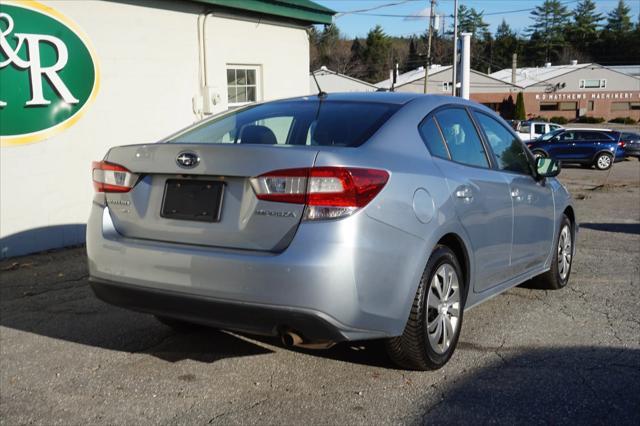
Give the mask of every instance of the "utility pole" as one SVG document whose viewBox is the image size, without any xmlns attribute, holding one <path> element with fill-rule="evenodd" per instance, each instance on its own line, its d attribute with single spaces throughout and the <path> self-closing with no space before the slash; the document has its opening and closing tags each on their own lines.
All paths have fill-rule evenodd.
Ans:
<svg viewBox="0 0 640 426">
<path fill-rule="evenodd" d="M 454 0 L 454 23 L 453 46 L 452 74 L 452 96 L 456 96 L 457 92 L 457 67 L 458 45 L 458 0 Z"/>
<path fill-rule="evenodd" d="M 435 18 L 435 10 L 436 0 L 431 0 L 430 5 L 429 25 L 428 34 L 428 39 L 427 54 L 425 70 L 424 85 L 423 91 L 425 94 L 427 93 L 428 83 L 429 68 L 431 64 L 431 50 L 433 30 Z"/>
</svg>

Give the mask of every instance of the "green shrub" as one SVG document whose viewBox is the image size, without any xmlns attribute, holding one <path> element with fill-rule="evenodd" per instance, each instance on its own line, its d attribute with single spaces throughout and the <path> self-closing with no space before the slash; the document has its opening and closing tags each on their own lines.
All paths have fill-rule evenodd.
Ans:
<svg viewBox="0 0 640 426">
<path fill-rule="evenodd" d="M 569 123 L 569 121 L 567 118 L 560 116 L 553 116 L 552 118 L 551 116 L 550 122 L 563 125 Z"/>
<path fill-rule="evenodd" d="M 624 124 L 628 124 L 632 125 L 638 123 L 633 118 L 629 117 L 617 117 L 608 121 L 611 123 Z"/>
<path fill-rule="evenodd" d="M 601 117 L 585 116 L 581 116 L 574 121 L 577 123 L 585 123 L 594 124 L 601 123 L 605 122 L 605 119 Z"/>
</svg>

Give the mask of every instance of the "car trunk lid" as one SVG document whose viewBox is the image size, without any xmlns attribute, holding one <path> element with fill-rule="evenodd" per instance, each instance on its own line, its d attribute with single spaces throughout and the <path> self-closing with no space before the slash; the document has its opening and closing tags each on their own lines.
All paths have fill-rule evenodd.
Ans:
<svg viewBox="0 0 640 426">
<path fill-rule="evenodd" d="M 282 146 L 159 143 L 147 145 L 134 145 L 112 148 L 104 161 L 120 165 L 139 176 L 139 182 L 127 193 L 106 193 L 106 201 L 115 226 L 119 233 L 126 237 L 186 244 L 263 251 L 282 251 L 288 246 L 302 218 L 305 206 L 260 200 L 256 197 L 249 178 L 274 170 L 295 167 L 312 167 L 318 151 L 308 147 Z M 189 167 L 189 158 L 197 164 Z"/>
</svg>

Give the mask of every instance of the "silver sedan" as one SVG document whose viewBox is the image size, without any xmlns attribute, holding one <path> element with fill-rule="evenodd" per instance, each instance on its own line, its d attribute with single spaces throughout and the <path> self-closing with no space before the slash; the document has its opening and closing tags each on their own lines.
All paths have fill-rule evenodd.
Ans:
<svg viewBox="0 0 640 426">
<path fill-rule="evenodd" d="M 174 327 L 199 324 L 257 334 L 281 336 L 284 344 L 323 349 L 341 341 L 385 338 L 391 359 L 407 369 L 434 369 L 443 366 L 453 354 L 462 324 L 464 311 L 512 287 L 532 279 L 545 288 L 561 289 L 569 279 L 578 227 L 570 195 L 555 178 L 560 169 L 554 159 L 535 159 L 508 125 L 492 111 L 478 104 L 452 97 L 389 93 L 319 95 L 257 104 L 216 116 L 179 132 L 158 143 L 116 147 L 92 167 L 96 192 L 87 229 L 87 244 L 92 288 L 98 297 L 113 304 L 156 315 L 164 323 Z"/>
</svg>

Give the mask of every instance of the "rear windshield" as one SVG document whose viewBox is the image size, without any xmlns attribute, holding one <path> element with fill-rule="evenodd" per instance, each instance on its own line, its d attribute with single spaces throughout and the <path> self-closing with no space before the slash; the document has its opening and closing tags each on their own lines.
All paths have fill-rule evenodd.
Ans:
<svg viewBox="0 0 640 426">
<path fill-rule="evenodd" d="M 252 106 L 229 113 L 201 124 L 169 140 L 169 143 L 255 144 L 270 145 L 335 146 L 352 147 L 362 145 L 395 112 L 399 109 L 399 105 L 379 103 L 310 100 L 300 101 L 285 101 Z"/>
</svg>

